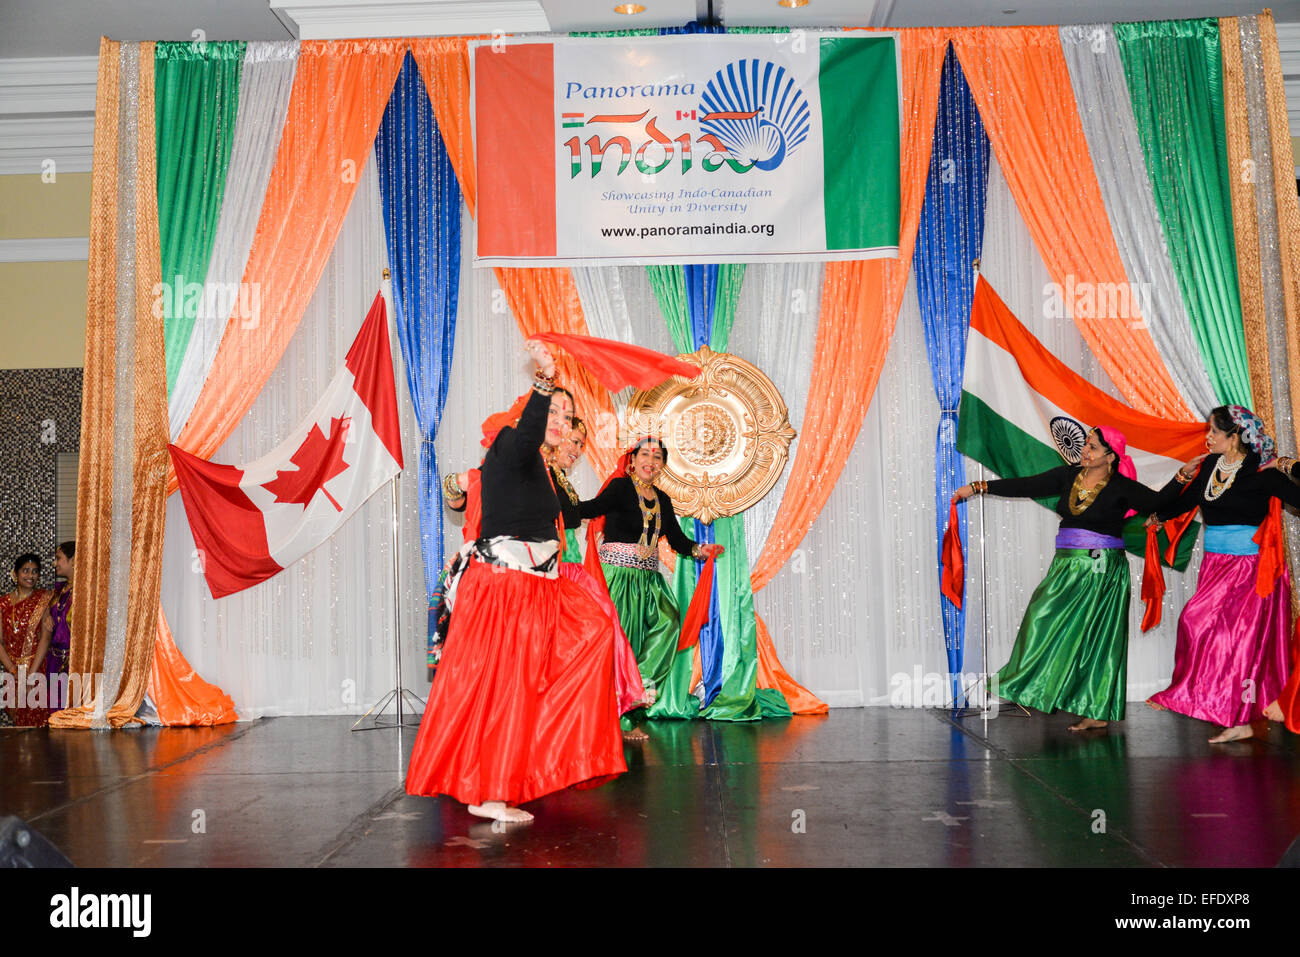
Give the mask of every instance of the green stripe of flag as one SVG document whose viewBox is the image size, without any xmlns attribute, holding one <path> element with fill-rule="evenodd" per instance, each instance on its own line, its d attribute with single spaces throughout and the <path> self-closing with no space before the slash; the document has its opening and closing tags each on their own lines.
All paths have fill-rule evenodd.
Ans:
<svg viewBox="0 0 1300 957">
<path fill-rule="evenodd" d="M 866 249 L 899 245 L 899 161 L 900 153 L 899 108 L 895 37 L 825 37 L 820 40 L 819 81 L 823 137 L 824 210 L 827 249 Z"/>
<path fill-rule="evenodd" d="M 1056 450 L 1002 417 L 975 395 L 963 391 L 959 409 L 958 450 L 969 458 L 979 462 L 1000 477 L 1017 478 L 1042 473 L 1065 463 Z M 1146 536 L 1143 516 L 1133 516 L 1125 525 L 1123 537 L 1128 551 L 1141 557 L 1145 555 Z M 1196 539 L 1196 530 L 1194 522 L 1180 541 L 1173 567 L 1181 572 L 1187 567 Z M 1168 538 L 1162 528 L 1158 536 L 1162 556 L 1168 544 Z M 1040 504 L 1055 513 L 1056 501 L 1051 499 L 1039 499 Z"/>
</svg>

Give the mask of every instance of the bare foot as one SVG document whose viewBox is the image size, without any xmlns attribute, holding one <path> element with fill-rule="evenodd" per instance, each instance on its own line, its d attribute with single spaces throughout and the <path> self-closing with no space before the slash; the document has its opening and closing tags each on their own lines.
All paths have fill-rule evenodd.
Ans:
<svg viewBox="0 0 1300 957">
<path fill-rule="evenodd" d="M 1264 710 L 1264 716 L 1270 721 L 1282 723 L 1285 719 L 1279 701 L 1274 701 L 1267 706 Z"/>
<path fill-rule="evenodd" d="M 480 805 L 468 805 L 467 809 L 471 815 L 487 818 L 509 824 L 519 824 L 530 823 L 534 819 L 532 814 L 499 801 L 490 801 Z"/>
<path fill-rule="evenodd" d="M 634 728 L 623 732 L 622 736 L 625 741 L 639 743 L 648 740 L 650 736 L 643 730 L 639 728 Z"/>
<path fill-rule="evenodd" d="M 1146 704 L 1154 710 L 1161 711 L 1167 711 L 1167 708 L 1151 699 L 1147 699 Z"/>
<path fill-rule="evenodd" d="M 1226 728 L 1219 734 L 1209 739 L 1209 743 L 1224 743 L 1236 740 L 1240 740 L 1249 738 L 1253 736 L 1253 730 L 1249 724 Z"/>
<path fill-rule="evenodd" d="M 1078 722 L 1070 726 L 1068 730 L 1072 732 L 1078 732 L 1096 729 L 1103 729 L 1108 727 L 1109 722 L 1085 717 Z"/>
</svg>

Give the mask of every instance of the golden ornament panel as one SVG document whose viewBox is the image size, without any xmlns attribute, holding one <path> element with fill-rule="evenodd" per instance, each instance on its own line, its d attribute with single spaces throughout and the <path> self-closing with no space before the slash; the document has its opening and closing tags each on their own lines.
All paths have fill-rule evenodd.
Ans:
<svg viewBox="0 0 1300 957">
<path fill-rule="evenodd" d="M 652 389 L 635 392 L 628 405 L 627 424 L 631 441 L 648 434 L 660 437 L 667 447 L 667 461 L 658 483 L 670 496 L 678 513 L 691 515 L 707 523 L 719 516 L 738 514 L 758 502 L 773 488 L 788 460 L 790 443 L 796 433 L 789 423 L 787 406 L 772 381 L 755 365 L 728 353 L 715 353 L 706 346 L 695 353 L 679 356 L 701 367 L 702 373 L 692 381 L 675 376 Z"/>
</svg>

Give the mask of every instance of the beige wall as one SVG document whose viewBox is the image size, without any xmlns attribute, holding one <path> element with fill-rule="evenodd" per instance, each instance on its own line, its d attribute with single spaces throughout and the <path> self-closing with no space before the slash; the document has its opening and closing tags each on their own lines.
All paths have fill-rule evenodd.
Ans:
<svg viewBox="0 0 1300 957">
<path fill-rule="evenodd" d="M 84 365 L 86 261 L 62 262 L 0 263 L 0 369 L 78 367 Z M 89 229 L 90 173 L 62 173 L 51 183 L 44 183 L 39 175 L 0 175 L 0 239 L 87 237 Z"/>
</svg>

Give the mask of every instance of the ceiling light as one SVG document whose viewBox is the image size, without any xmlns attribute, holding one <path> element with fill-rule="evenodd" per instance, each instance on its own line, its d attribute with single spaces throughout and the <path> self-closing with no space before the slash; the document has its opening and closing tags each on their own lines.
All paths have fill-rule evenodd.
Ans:
<svg viewBox="0 0 1300 957">
<path fill-rule="evenodd" d="M 778 4 L 779 6 L 791 9 L 807 6 L 810 0 L 778 0 Z"/>
<path fill-rule="evenodd" d="M 644 5 L 636 3 L 623 3 L 617 5 L 613 8 L 615 13 L 627 15 L 634 15 L 642 13 L 646 10 Z"/>
</svg>

